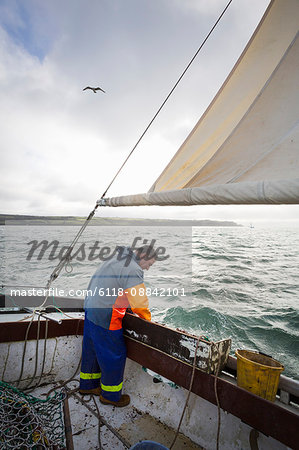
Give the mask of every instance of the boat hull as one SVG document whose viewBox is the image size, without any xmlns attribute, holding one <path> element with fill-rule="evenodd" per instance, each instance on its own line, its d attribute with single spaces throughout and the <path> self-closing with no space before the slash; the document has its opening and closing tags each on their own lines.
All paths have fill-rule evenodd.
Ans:
<svg viewBox="0 0 299 450">
<path fill-rule="evenodd" d="M 125 334 L 128 356 L 125 373 L 125 392 L 130 394 L 135 408 L 145 414 L 149 414 L 157 420 L 174 429 L 177 427 L 186 399 L 192 373 L 192 357 L 189 362 L 184 361 L 186 353 L 179 360 L 175 343 L 182 339 L 182 335 L 189 339 L 190 335 L 163 327 L 164 337 L 163 342 L 171 337 L 174 344 L 168 353 L 166 347 L 156 348 L 151 343 L 151 338 L 161 332 L 161 325 L 147 322 L 130 314 L 125 321 Z M 254 395 L 237 386 L 235 380 L 224 374 L 216 380 L 216 384 L 220 405 L 221 418 L 220 449 L 249 449 L 253 429 L 258 430 L 258 444 L 260 449 L 272 449 L 297 448 L 296 435 L 299 425 L 299 417 L 297 408 L 283 405 L 279 402 L 272 403 Z M 46 320 L 40 320 L 39 342 L 37 350 L 37 338 L 38 325 L 37 321 L 33 322 L 28 332 L 23 370 L 19 386 L 24 389 L 31 380 L 31 387 L 39 380 L 44 363 L 41 383 L 52 383 L 66 380 L 74 376 L 79 369 L 84 322 L 82 313 L 73 313 L 74 318 L 63 319 L 61 326 L 57 322 L 49 321 L 45 349 Z M 181 429 L 182 433 L 198 445 L 208 449 L 215 448 L 216 443 L 218 407 L 215 394 L 215 376 L 196 368 L 190 398 Z M 28 322 L 6 321 L 1 324 L 0 341 L 1 379 L 16 386 L 20 377 L 25 335 L 28 327 Z M 144 371 L 143 366 L 173 382 L 163 382 L 157 383 L 155 378 Z M 34 375 L 36 354 L 38 355 L 37 371 Z M 179 386 L 176 390 L 170 384 Z M 20 318 L 14 314 L 15 319 Z"/>
</svg>

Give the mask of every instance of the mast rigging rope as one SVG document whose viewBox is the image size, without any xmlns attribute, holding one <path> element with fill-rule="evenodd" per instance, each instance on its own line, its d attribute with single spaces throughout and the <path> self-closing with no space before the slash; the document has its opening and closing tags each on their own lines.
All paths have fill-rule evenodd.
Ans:
<svg viewBox="0 0 299 450">
<path fill-rule="evenodd" d="M 121 166 L 108 186 L 102 195 L 101 199 L 103 199 L 107 193 L 107 192 L 127 162 L 130 157 L 133 153 L 159 114 L 180 82 L 196 58 L 206 42 L 214 30 L 224 14 L 232 2 L 232 0 L 229 1 L 224 9 L 211 29 L 195 53 L 172 88 L 159 108 L 139 138 L 126 158 Z"/>
</svg>

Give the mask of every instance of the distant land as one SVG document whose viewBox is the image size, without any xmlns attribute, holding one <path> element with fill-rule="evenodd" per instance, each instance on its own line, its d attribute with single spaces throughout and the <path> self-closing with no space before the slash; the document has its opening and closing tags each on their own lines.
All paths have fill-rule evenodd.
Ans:
<svg viewBox="0 0 299 450">
<path fill-rule="evenodd" d="M 232 221 L 219 221 L 204 219 L 206 220 L 186 220 L 164 219 L 127 218 L 99 217 L 94 217 L 88 226 L 203 226 L 226 227 L 239 227 L 243 226 Z M 69 216 L 40 216 L 22 215 L 0 214 L 0 225 L 45 225 L 74 226 L 80 226 L 85 222 L 85 217 Z"/>
</svg>

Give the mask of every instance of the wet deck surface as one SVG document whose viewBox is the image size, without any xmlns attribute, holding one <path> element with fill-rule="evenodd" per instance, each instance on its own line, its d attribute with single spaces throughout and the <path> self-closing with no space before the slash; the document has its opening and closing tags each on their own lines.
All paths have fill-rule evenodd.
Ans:
<svg viewBox="0 0 299 450">
<path fill-rule="evenodd" d="M 96 395 L 94 398 L 100 414 L 107 422 L 109 426 L 118 433 L 127 445 L 126 445 L 106 426 L 101 424 L 100 428 L 98 419 L 95 415 L 97 411 L 93 398 L 87 395 L 83 396 L 77 392 L 68 397 L 73 439 L 74 446 L 75 450 L 91 450 L 100 448 L 98 437 L 100 429 L 100 434 L 101 448 L 109 450 L 120 450 L 129 448 L 138 442 L 144 440 L 151 440 L 169 447 L 173 441 L 176 431 L 160 422 L 147 413 L 141 412 L 132 405 L 122 408 L 118 408 L 108 405 L 102 405 Z M 184 449 L 189 450 L 202 448 L 180 433 L 173 448 L 175 450 L 180 450 Z M 36 389 L 36 390 L 30 394 L 40 398 L 45 398 L 45 394 L 54 386 L 48 385 Z M 69 388 L 79 386 L 75 384 Z M 84 400 L 85 404 L 82 404 L 80 400 Z"/>
</svg>

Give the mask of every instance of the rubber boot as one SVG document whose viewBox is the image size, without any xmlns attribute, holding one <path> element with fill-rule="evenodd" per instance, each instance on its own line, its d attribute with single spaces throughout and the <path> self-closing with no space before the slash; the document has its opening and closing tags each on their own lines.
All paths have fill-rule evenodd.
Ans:
<svg viewBox="0 0 299 450">
<path fill-rule="evenodd" d="M 120 400 L 118 401 L 113 401 L 105 399 L 101 394 L 99 398 L 101 403 L 105 405 L 112 405 L 118 407 L 122 407 L 127 406 L 130 402 L 130 396 L 125 394 L 122 394 Z"/>
<path fill-rule="evenodd" d="M 84 390 L 85 389 L 79 389 L 79 391 L 82 395 L 86 395 L 90 394 L 99 395 L 101 394 L 101 387 L 98 387 L 96 388 Z"/>
</svg>

